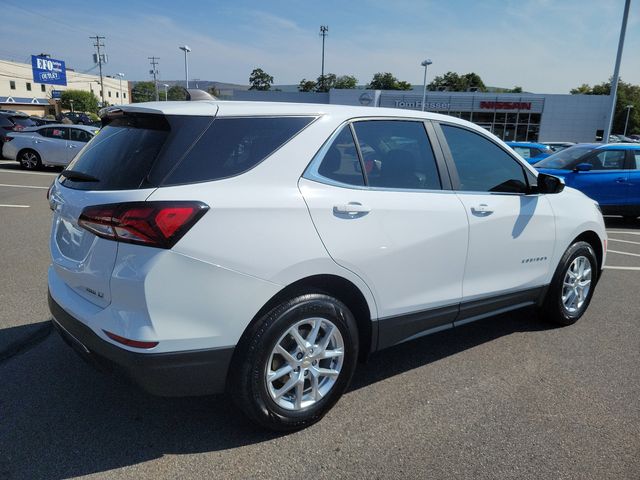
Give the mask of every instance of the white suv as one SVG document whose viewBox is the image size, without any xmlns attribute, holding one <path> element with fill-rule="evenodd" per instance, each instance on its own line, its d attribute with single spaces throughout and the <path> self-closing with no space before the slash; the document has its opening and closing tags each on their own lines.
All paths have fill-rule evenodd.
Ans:
<svg viewBox="0 0 640 480">
<path fill-rule="evenodd" d="M 202 101 L 137 104 L 106 110 L 104 127 L 51 186 L 49 200 L 54 213 L 50 245 L 52 261 L 48 276 L 50 306 L 57 329 L 80 353 L 122 372 L 152 393 L 164 395 L 208 394 L 226 391 L 249 417 L 265 427 L 283 430 L 301 428 L 319 420 L 348 387 L 357 362 L 377 350 L 441 330 L 525 306 L 537 307 L 544 319 L 565 325 L 575 322 L 587 309 L 605 260 L 606 231 L 596 203 L 555 177 L 539 174 L 497 138 L 471 123 L 442 115 L 377 108 L 295 104 Z"/>
</svg>

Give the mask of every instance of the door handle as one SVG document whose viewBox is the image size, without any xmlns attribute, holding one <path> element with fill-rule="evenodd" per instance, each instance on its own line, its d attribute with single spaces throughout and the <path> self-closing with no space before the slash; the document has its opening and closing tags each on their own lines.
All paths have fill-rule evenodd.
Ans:
<svg viewBox="0 0 640 480">
<path fill-rule="evenodd" d="M 334 213 L 351 215 L 366 214 L 372 210 L 358 202 L 351 202 L 347 204 L 335 205 L 333 208 Z"/>
<path fill-rule="evenodd" d="M 625 183 L 626 179 L 622 177 L 620 177 L 615 180 L 616 183 Z"/>
<path fill-rule="evenodd" d="M 42 141 L 36 140 L 34 140 L 34 143 L 37 144 L 42 143 Z"/>
<path fill-rule="evenodd" d="M 479 205 L 471 207 L 471 211 L 474 215 L 481 216 L 487 216 L 493 213 L 493 210 L 486 204 L 479 204 Z"/>
<path fill-rule="evenodd" d="M 74 145 L 70 144 L 69 146 L 68 144 L 68 148 L 78 148 Z"/>
</svg>

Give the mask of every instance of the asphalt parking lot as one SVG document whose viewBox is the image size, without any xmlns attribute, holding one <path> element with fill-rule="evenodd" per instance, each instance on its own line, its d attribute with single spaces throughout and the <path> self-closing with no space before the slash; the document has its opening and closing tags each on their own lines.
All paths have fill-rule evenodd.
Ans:
<svg viewBox="0 0 640 480">
<path fill-rule="evenodd" d="M 81 361 L 50 328 L 46 297 L 46 276 L 50 211 L 44 195 L 56 172 L 21 172 L 15 163 L 0 161 L 0 328 L 0 479 L 119 478 L 391 478 L 638 479 L 640 464 L 640 220 L 632 224 L 608 218 L 609 242 L 608 265 L 587 314 L 573 327 L 555 328 L 538 322 L 530 310 L 514 312 L 420 339 L 378 354 L 358 369 L 352 388 L 319 424 L 295 434 L 279 435 L 258 430 L 245 421 L 225 397 L 165 399 L 150 396 L 113 377 L 103 375 Z"/>
</svg>

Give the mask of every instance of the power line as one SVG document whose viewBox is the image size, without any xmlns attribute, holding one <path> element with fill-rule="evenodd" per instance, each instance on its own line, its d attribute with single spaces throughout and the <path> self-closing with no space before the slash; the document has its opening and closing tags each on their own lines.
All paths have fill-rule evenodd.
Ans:
<svg viewBox="0 0 640 480">
<path fill-rule="evenodd" d="M 148 57 L 152 66 L 152 68 L 150 72 L 153 76 L 155 92 L 155 101 L 159 101 L 158 85 L 157 81 L 157 77 L 158 71 L 156 67 L 158 64 L 157 60 L 161 59 L 159 57 L 151 56 L 153 57 Z"/>
<path fill-rule="evenodd" d="M 89 39 L 95 39 L 94 47 L 96 47 L 97 51 L 97 62 L 99 67 L 99 71 L 101 90 L 101 99 L 102 103 L 101 106 L 104 107 L 105 105 L 104 92 L 103 77 L 102 66 L 103 60 L 103 56 L 100 51 L 100 48 L 106 46 L 100 41 L 105 39 L 107 37 L 97 35 L 95 36 L 90 36 Z"/>
</svg>

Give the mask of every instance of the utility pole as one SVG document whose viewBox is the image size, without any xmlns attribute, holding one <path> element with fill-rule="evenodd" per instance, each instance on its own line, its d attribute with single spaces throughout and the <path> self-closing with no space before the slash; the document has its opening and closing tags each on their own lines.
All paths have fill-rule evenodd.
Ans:
<svg viewBox="0 0 640 480">
<path fill-rule="evenodd" d="M 623 13 L 623 17 L 618 46 L 618 48 L 613 77 L 611 81 L 610 95 L 611 99 L 611 105 L 609 114 L 607 127 L 604 133 L 603 139 L 603 143 L 608 143 L 612 127 L 616 104 L 619 75 L 620 66 L 626 31 L 627 22 L 630 6 L 630 0 L 625 0 L 625 5 Z"/>
<path fill-rule="evenodd" d="M 159 57 L 151 56 L 153 57 L 148 57 L 152 66 L 152 68 L 150 72 L 153 76 L 155 92 L 155 100 L 159 102 L 159 97 L 158 86 L 157 77 L 158 71 L 156 67 L 158 64 L 157 60 L 161 59 Z"/>
<path fill-rule="evenodd" d="M 322 38 L 322 52 L 321 75 L 321 87 L 324 88 L 325 80 L 324 75 L 325 53 L 325 39 L 328 34 L 329 28 L 328 26 L 322 25 L 320 27 L 320 35 Z"/>
<path fill-rule="evenodd" d="M 95 40 L 94 46 L 97 50 L 97 57 L 96 57 L 99 68 L 100 81 L 101 89 L 101 98 L 102 106 L 103 108 L 105 103 L 104 96 L 104 88 L 103 79 L 102 64 L 104 59 L 103 54 L 101 54 L 100 48 L 106 46 L 100 41 L 105 39 L 107 37 L 97 35 L 89 38 Z"/>
</svg>

